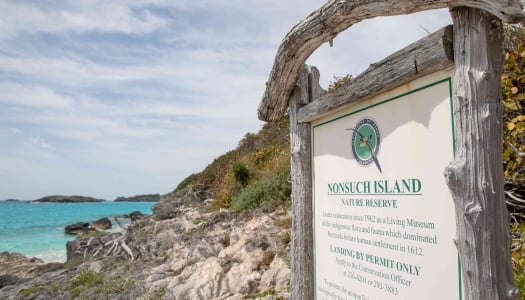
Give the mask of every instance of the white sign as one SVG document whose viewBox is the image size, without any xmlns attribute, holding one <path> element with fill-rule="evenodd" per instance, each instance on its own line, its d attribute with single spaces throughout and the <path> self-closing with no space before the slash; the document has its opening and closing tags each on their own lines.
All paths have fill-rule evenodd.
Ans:
<svg viewBox="0 0 525 300">
<path fill-rule="evenodd" d="M 453 117 L 451 94 L 452 70 L 445 70 L 416 80 L 378 97 L 355 104 L 343 111 L 312 123 L 313 158 L 315 287 L 316 299 L 437 299 L 461 299 L 461 274 L 457 250 L 453 241 L 456 227 L 453 201 L 443 175 L 444 170 L 454 157 Z"/>
</svg>

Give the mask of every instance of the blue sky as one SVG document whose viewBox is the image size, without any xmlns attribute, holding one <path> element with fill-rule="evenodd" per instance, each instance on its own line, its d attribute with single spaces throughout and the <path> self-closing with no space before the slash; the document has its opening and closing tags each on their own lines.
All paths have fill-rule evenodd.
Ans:
<svg viewBox="0 0 525 300">
<path fill-rule="evenodd" d="M 181 0 L 80 0 L 74 1 L 28 0 L 0 1 L 0 147 L 0 199 L 14 198 L 28 200 L 55 194 L 77 194 L 112 200 L 119 196 L 170 192 L 185 177 L 201 170 L 218 156 L 234 148 L 246 133 L 258 131 L 262 124 L 257 118 L 257 109 L 280 41 L 295 24 L 326 2 L 319 0 L 212 0 L 191 1 Z M 379 18 L 360 23 L 340 34 L 334 41 L 333 48 L 325 44 L 315 52 L 307 62 L 320 68 L 324 88 L 336 76 L 357 75 L 372 63 L 451 22 L 447 9 L 406 16 Z"/>
</svg>

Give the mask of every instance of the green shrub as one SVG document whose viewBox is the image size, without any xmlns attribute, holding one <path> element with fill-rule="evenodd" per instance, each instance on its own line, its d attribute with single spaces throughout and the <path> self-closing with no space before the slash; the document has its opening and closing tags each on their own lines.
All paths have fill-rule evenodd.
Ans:
<svg viewBox="0 0 525 300">
<path fill-rule="evenodd" d="M 231 242 L 231 238 L 229 233 L 226 233 L 223 237 L 219 239 L 219 241 L 224 247 L 228 247 L 229 246 Z"/>
<path fill-rule="evenodd" d="M 174 191 L 175 192 L 179 191 L 188 186 L 195 183 L 198 179 L 198 174 L 191 174 L 191 175 L 187 177 L 179 183 Z"/>
<path fill-rule="evenodd" d="M 76 257 L 75 257 L 67 261 L 64 266 L 67 269 L 65 270 L 71 271 L 81 264 L 87 261 L 88 260 L 84 257 L 80 256 Z"/>
<path fill-rule="evenodd" d="M 250 294 L 243 297 L 243 299 L 253 299 L 260 298 L 268 296 L 276 295 L 277 293 L 274 289 L 270 289 L 258 294 Z M 278 299 L 281 297 L 277 298 Z"/>
<path fill-rule="evenodd" d="M 277 225 L 282 228 L 287 229 L 293 228 L 292 227 L 292 218 L 290 217 L 285 217 L 287 218 L 280 219 L 277 221 Z"/>
<path fill-rule="evenodd" d="M 156 289 L 150 292 L 150 295 L 148 295 L 147 299 L 152 300 L 159 300 L 164 299 L 167 291 L 166 287 L 157 287 Z"/>
<path fill-rule="evenodd" d="M 334 82 L 330 82 L 327 91 L 327 93 L 332 93 L 338 90 L 349 83 L 352 79 L 352 76 L 348 74 L 343 77 L 338 77 L 334 76 L 335 81 Z"/>
<path fill-rule="evenodd" d="M 38 288 L 36 284 L 34 282 L 31 287 L 26 289 L 22 289 L 21 292 L 21 293 L 24 297 L 28 297 L 37 292 Z"/>
<path fill-rule="evenodd" d="M 512 246 L 511 244 L 512 252 L 512 261 L 513 273 L 515 281 L 516 286 L 520 291 L 520 300 L 525 300 L 525 243 L 523 242 L 525 235 L 525 223 L 512 223 L 510 227 L 510 231 L 512 239 Z"/>
<path fill-rule="evenodd" d="M 74 289 L 81 286 L 90 287 L 96 286 L 100 283 L 102 283 L 104 279 L 104 275 L 102 274 L 97 274 L 89 270 L 82 270 L 79 275 L 72 279 L 71 282 L 71 289 Z"/>
<path fill-rule="evenodd" d="M 267 162 L 275 158 L 283 148 L 280 144 L 275 144 L 262 148 L 258 149 L 253 152 L 253 157 L 255 165 L 259 167 L 263 167 Z"/>
<path fill-rule="evenodd" d="M 233 166 L 233 173 L 235 178 L 242 186 L 246 186 L 248 182 L 250 177 L 250 173 L 247 167 L 242 163 L 238 163 Z"/>
<path fill-rule="evenodd" d="M 240 211 L 250 209 L 260 208 L 265 212 L 269 212 L 275 210 L 279 205 L 290 204 L 291 183 L 288 181 L 289 175 L 289 170 L 285 169 L 275 174 L 275 176 L 267 177 L 252 183 L 247 186 L 241 191 L 233 197 L 231 204 L 231 209 L 235 211 Z"/>
<path fill-rule="evenodd" d="M 525 275 L 523 272 L 523 270 L 518 270 L 514 269 L 514 275 L 516 286 L 520 291 L 520 300 L 525 300 Z"/>
<path fill-rule="evenodd" d="M 133 287 L 133 286 L 135 282 L 122 279 L 123 278 L 113 278 L 109 280 L 104 282 L 98 291 L 104 295 L 105 295 L 117 294 L 123 292 L 129 288 Z"/>
<path fill-rule="evenodd" d="M 282 240 L 284 244 L 289 244 L 291 240 L 291 234 L 288 232 L 286 232 L 285 235 L 284 235 Z"/>
</svg>

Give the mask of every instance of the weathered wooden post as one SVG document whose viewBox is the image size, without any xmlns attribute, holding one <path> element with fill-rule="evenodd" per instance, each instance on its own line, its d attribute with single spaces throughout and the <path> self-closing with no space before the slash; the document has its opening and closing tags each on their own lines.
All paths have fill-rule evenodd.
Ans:
<svg viewBox="0 0 525 300">
<path fill-rule="evenodd" d="M 503 195 L 502 138 L 501 74 L 503 67 L 503 30 L 501 20 L 480 9 L 462 7 L 453 9 L 455 62 L 454 95 L 456 149 L 456 158 L 446 170 L 445 174 L 456 206 L 457 244 L 463 271 L 464 292 L 467 299 L 517 299 L 519 292 L 515 287 L 510 263 L 495 263 L 499 262 L 510 262 L 510 248 L 509 219 Z"/>
<path fill-rule="evenodd" d="M 292 299 L 303 300 L 312 299 L 316 296 L 312 225 L 312 159 L 311 122 L 352 102 L 370 98 L 425 74 L 423 70 L 431 72 L 436 65 L 438 70 L 443 70 L 450 61 L 450 54 L 439 52 L 446 48 L 447 37 L 427 50 L 419 52 L 427 64 L 415 65 L 415 72 L 400 65 L 384 66 L 386 70 L 396 75 L 397 80 L 385 80 L 385 84 L 359 85 L 370 80 L 364 75 L 361 84 L 356 77 L 354 89 L 345 89 L 336 95 L 324 97 L 320 101 L 316 100 L 321 93 L 311 74 L 318 76 L 317 70 L 305 67 L 304 63 L 311 53 L 323 43 L 333 40 L 340 32 L 365 19 L 381 16 L 405 14 L 426 10 L 447 7 L 451 9 L 454 22 L 454 57 L 456 72 L 453 79 L 456 156 L 445 172 L 448 184 L 454 200 L 457 230 L 456 243 L 461 262 L 462 281 L 464 298 L 468 300 L 489 299 L 515 299 L 519 293 L 514 286 L 510 265 L 508 218 L 503 196 L 501 145 L 502 135 L 500 93 L 500 78 L 502 67 L 502 22 L 521 22 L 525 20 L 525 15 L 522 0 L 466 0 L 462 1 L 442 0 L 390 0 L 386 1 L 368 0 L 359 1 L 345 0 L 330 0 L 293 28 L 283 40 L 277 54 L 258 113 L 261 120 L 268 121 L 277 120 L 289 110 L 291 126 L 293 223 L 292 228 Z M 371 68 L 369 74 L 381 74 L 384 70 Z M 425 58 L 424 54 L 437 51 Z M 338 291 L 346 287 L 336 286 Z M 417 46 L 423 48 L 427 43 Z M 407 61 L 399 60 L 402 65 Z"/>
<path fill-rule="evenodd" d="M 319 71 L 314 67 L 304 65 L 301 69 L 298 81 L 291 99 L 289 112 L 290 122 L 291 162 L 292 194 L 292 239 L 291 286 L 292 294 L 299 299 L 312 299 L 314 295 L 313 235 L 312 210 L 312 179 L 311 174 L 312 170 L 311 159 L 311 128 L 310 123 L 298 123 L 298 113 L 300 109 L 324 93 L 319 84 Z"/>
<path fill-rule="evenodd" d="M 292 200 L 292 228 L 291 239 L 292 251 L 291 255 L 292 259 L 291 266 L 291 285 L 292 293 L 303 299 L 312 299 L 314 294 L 313 285 L 313 252 L 312 247 L 313 243 L 312 226 L 312 195 L 311 190 L 304 190 L 301 186 L 311 186 L 311 152 L 310 123 L 299 124 L 297 121 L 297 114 L 299 109 L 310 102 L 308 87 L 308 67 L 304 66 L 301 70 L 299 79 L 290 102 L 290 136 L 291 156 Z"/>
</svg>

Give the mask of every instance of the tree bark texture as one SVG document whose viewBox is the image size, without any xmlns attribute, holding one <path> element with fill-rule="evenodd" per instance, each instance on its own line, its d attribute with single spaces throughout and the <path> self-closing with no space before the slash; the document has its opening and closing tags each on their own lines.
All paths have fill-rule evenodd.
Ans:
<svg viewBox="0 0 525 300">
<path fill-rule="evenodd" d="M 290 131 L 291 153 L 292 203 L 292 236 L 291 287 L 291 298 L 295 300 L 303 300 L 313 299 L 314 295 L 313 228 L 312 176 L 311 123 L 298 124 L 297 119 L 297 113 L 299 109 L 324 92 L 319 85 L 319 72 L 316 68 L 304 65 L 301 70 L 300 76 L 290 103 Z"/>
<path fill-rule="evenodd" d="M 460 1 L 442 0 L 329 0 L 326 4 L 312 13 L 298 24 L 292 28 L 282 41 L 277 53 L 262 100 L 259 106 L 258 113 L 259 118 L 264 121 L 277 120 L 286 113 L 289 100 L 293 92 L 299 75 L 299 71 L 309 56 L 322 44 L 331 41 L 341 32 L 360 21 L 378 16 L 388 16 L 406 14 L 433 9 L 464 6 L 480 8 L 490 12 L 506 22 L 518 22 L 525 19 L 525 14 L 523 8 L 523 0 L 466 0 Z"/>
<path fill-rule="evenodd" d="M 407 83 L 422 76 L 453 66 L 453 33 L 452 24 L 439 30 L 372 65 L 364 72 L 350 81 L 348 85 L 311 102 L 299 111 L 298 122 L 310 122 L 342 108 L 350 103 L 371 98 L 396 87 Z"/>
<path fill-rule="evenodd" d="M 480 300 L 517 299 L 519 292 L 514 286 L 513 277 L 511 269 L 509 223 L 508 214 L 505 204 L 503 190 L 502 149 L 502 132 L 501 75 L 503 64 L 503 51 L 502 46 L 503 30 L 501 21 L 496 17 L 479 9 L 462 7 L 453 9 L 455 64 L 456 68 L 453 87 L 454 93 L 454 108 L 456 152 L 455 159 L 445 170 L 445 176 L 455 202 L 457 230 L 456 242 L 461 262 L 465 300 Z"/>
</svg>

